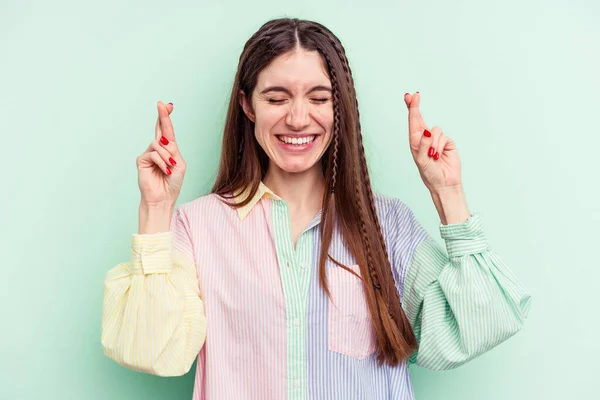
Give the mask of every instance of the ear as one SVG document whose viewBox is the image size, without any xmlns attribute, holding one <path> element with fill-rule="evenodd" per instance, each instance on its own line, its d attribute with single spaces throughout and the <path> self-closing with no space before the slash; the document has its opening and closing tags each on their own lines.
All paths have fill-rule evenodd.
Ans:
<svg viewBox="0 0 600 400">
<path fill-rule="evenodd" d="M 240 90 L 239 97 L 239 101 L 242 108 L 246 116 L 254 123 L 255 121 L 255 116 L 252 110 L 251 102 L 250 101 L 242 90 Z"/>
</svg>

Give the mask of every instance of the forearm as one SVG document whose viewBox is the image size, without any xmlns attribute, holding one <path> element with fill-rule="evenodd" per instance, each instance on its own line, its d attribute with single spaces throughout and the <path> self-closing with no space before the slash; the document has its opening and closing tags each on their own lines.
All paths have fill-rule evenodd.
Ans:
<svg viewBox="0 0 600 400">
<path fill-rule="evenodd" d="M 435 190 L 430 192 L 433 201 L 440 218 L 442 224 L 446 225 L 465 222 L 471 216 L 466 199 L 463 186 L 461 185 Z"/>
<path fill-rule="evenodd" d="M 140 203 L 139 210 L 139 217 L 138 234 L 150 234 L 170 231 L 170 225 L 174 210 L 174 205 L 169 204 L 159 205 L 149 205 Z"/>
</svg>

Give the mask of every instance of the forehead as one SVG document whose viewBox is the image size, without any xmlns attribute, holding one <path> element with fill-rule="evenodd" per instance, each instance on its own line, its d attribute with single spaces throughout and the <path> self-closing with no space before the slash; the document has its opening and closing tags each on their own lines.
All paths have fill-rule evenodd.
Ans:
<svg viewBox="0 0 600 400">
<path fill-rule="evenodd" d="M 301 49 L 297 49 L 277 57 L 265 68 L 259 74 L 257 84 L 257 88 L 263 88 L 269 86 L 283 86 L 292 89 L 307 89 L 311 87 L 319 85 L 330 86 L 330 82 L 325 65 L 320 54 L 316 51 L 308 51 Z"/>
</svg>

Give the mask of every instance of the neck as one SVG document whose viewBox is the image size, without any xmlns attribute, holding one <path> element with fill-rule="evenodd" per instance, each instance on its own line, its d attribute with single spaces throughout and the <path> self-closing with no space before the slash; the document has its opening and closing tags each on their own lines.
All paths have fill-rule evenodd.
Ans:
<svg viewBox="0 0 600 400">
<path fill-rule="evenodd" d="M 315 213 L 321 209 L 324 192 L 326 187 L 325 183 L 325 179 L 319 162 L 314 167 L 309 170 L 299 173 L 292 173 L 286 172 L 271 164 L 263 181 L 264 184 L 287 203 L 289 209 L 293 212 L 303 211 Z"/>
</svg>

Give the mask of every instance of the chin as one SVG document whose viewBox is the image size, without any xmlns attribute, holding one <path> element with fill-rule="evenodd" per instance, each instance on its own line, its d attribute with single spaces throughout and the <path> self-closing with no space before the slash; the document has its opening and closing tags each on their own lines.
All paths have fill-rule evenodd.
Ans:
<svg viewBox="0 0 600 400">
<path fill-rule="evenodd" d="M 276 163 L 276 164 L 279 169 L 287 173 L 291 173 L 295 174 L 299 173 L 303 173 L 312 169 L 318 162 L 311 162 L 300 160 L 285 160 L 287 161 Z"/>
<path fill-rule="evenodd" d="M 295 173 L 293 174 L 301 173 L 305 172 L 311 169 L 312 165 L 303 164 L 299 164 L 293 163 L 295 164 L 291 164 L 281 165 L 279 166 L 282 171 L 289 173 Z"/>
</svg>

